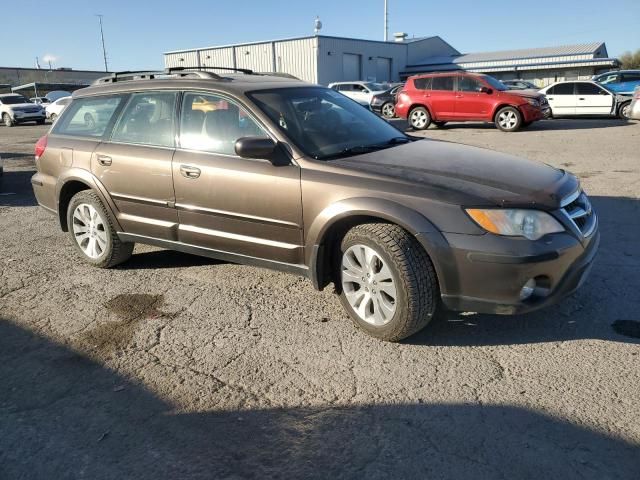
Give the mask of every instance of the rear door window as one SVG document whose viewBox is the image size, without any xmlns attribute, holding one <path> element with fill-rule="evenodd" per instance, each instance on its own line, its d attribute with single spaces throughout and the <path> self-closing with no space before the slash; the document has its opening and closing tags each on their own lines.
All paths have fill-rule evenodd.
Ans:
<svg viewBox="0 0 640 480">
<path fill-rule="evenodd" d="M 170 147 L 174 146 L 175 131 L 174 127 L 175 109 L 177 94 L 173 92 L 152 92 L 133 94 L 130 99 L 113 132 L 111 139 L 114 142 Z"/>
<path fill-rule="evenodd" d="M 413 80 L 414 85 L 416 89 L 421 90 L 430 90 L 431 88 L 431 82 L 432 78 L 430 77 L 426 77 L 424 78 L 417 78 Z"/>
<path fill-rule="evenodd" d="M 624 82 L 636 81 L 640 81 L 640 72 L 638 73 L 624 73 L 620 76 L 622 77 L 621 81 Z"/>
<path fill-rule="evenodd" d="M 439 76 L 433 77 L 432 84 L 432 90 L 450 91 L 454 91 L 454 76 Z"/>
<path fill-rule="evenodd" d="M 561 84 L 555 85 L 553 88 L 553 94 L 556 95 L 574 95 L 574 83 L 563 83 Z"/>
<path fill-rule="evenodd" d="M 75 99 L 64 111 L 60 119 L 53 126 L 52 133 L 56 134 L 98 138 L 103 136 L 114 117 L 114 115 L 123 101 L 124 96 L 120 95 L 115 96 L 93 97 Z M 66 99 L 57 103 L 63 105 L 69 102 L 71 99 Z"/>
</svg>

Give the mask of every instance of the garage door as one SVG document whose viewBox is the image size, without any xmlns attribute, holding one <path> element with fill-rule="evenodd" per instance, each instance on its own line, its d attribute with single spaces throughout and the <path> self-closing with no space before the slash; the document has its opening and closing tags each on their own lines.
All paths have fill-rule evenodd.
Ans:
<svg viewBox="0 0 640 480">
<path fill-rule="evenodd" d="M 391 59 L 383 57 L 378 57 L 376 67 L 376 82 L 387 82 L 391 80 Z"/>
<path fill-rule="evenodd" d="M 361 56 L 356 54 L 349 54 L 345 53 L 343 56 L 343 80 L 350 81 L 360 80 L 361 74 Z"/>
</svg>

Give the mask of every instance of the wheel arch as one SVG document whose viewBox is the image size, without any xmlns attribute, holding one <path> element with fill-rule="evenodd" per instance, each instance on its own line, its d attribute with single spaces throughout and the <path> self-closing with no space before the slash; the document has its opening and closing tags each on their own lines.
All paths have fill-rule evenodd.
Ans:
<svg viewBox="0 0 640 480">
<path fill-rule="evenodd" d="M 408 108 L 407 113 L 407 120 L 408 120 L 411 113 L 415 108 L 421 107 L 426 109 L 430 116 L 432 120 L 435 119 L 431 110 L 429 106 L 423 103 L 414 103 Z"/>
<path fill-rule="evenodd" d="M 441 251 L 441 244 L 447 242 L 437 229 L 425 216 L 414 210 L 392 201 L 372 198 L 355 198 L 337 202 L 324 209 L 315 219 L 308 230 L 306 244 L 306 262 L 309 267 L 309 274 L 315 289 L 321 290 L 333 281 L 333 267 L 335 260 L 333 256 L 339 243 L 349 229 L 358 224 L 374 222 L 385 222 L 398 225 L 414 235 L 430 257 L 435 268 L 439 284 L 441 284 L 442 272 L 435 251 Z"/>
<path fill-rule="evenodd" d="M 68 231 L 67 212 L 69 203 L 74 195 L 81 191 L 88 190 L 93 190 L 100 198 L 116 227 L 121 231 L 121 227 L 117 219 L 115 214 L 117 207 L 107 192 L 105 188 L 90 172 L 80 169 L 72 169 L 67 172 L 65 176 L 60 177 L 56 186 L 56 192 L 57 208 L 60 226 L 63 231 Z"/>
<path fill-rule="evenodd" d="M 508 103 L 504 102 L 506 103 L 501 103 L 496 106 L 492 114 L 492 120 L 495 124 L 496 118 L 498 114 L 501 109 L 507 107 L 511 107 L 517 110 L 521 116 L 521 117 L 524 122 L 524 115 L 522 111 L 519 107 L 519 106 Z"/>
</svg>

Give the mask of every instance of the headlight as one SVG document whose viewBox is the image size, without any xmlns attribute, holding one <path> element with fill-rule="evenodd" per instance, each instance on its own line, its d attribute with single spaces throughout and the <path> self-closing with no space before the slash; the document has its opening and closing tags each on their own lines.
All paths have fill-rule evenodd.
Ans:
<svg viewBox="0 0 640 480">
<path fill-rule="evenodd" d="M 508 236 L 522 236 L 531 240 L 536 240 L 547 234 L 552 233 L 563 232 L 565 229 L 557 220 L 547 213 L 535 210 L 517 209 L 465 209 L 468 215 L 481 227 L 491 233 Z"/>
<path fill-rule="evenodd" d="M 539 106 L 539 101 L 537 99 L 531 98 L 526 98 L 527 102 L 531 105 L 537 107 Z"/>
</svg>

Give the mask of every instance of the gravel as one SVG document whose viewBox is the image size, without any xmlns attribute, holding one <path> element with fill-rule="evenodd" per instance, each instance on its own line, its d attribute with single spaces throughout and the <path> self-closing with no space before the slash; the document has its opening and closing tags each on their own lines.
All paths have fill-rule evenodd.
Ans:
<svg viewBox="0 0 640 480">
<path fill-rule="evenodd" d="M 0 478 L 56 479 L 335 478 L 553 478 L 636 479 L 640 470 L 640 353 L 637 324 L 640 319 L 640 123 L 603 120 L 546 120 L 518 133 L 505 134 L 487 125 L 457 125 L 418 133 L 432 138 L 475 145 L 532 158 L 576 172 L 599 214 L 602 240 L 599 256 L 584 287 L 557 306 L 518 317 L 443 313 L 423 331 L 399 344 L 382 343 L 355 329 L 330 289 L 316 293 L 308 281 L 294 276 L 138 245 L 130 262 L 111 270 L 98 270 L 80 262 L 66 234 L 61 233 L 54 217 L 37 207 L 28 181 L 33 172 L 33 144 L 49 127 L 28 126 L 0 127 L 0 153 L 6 164 L 0 187 Z"/>
</svg>

